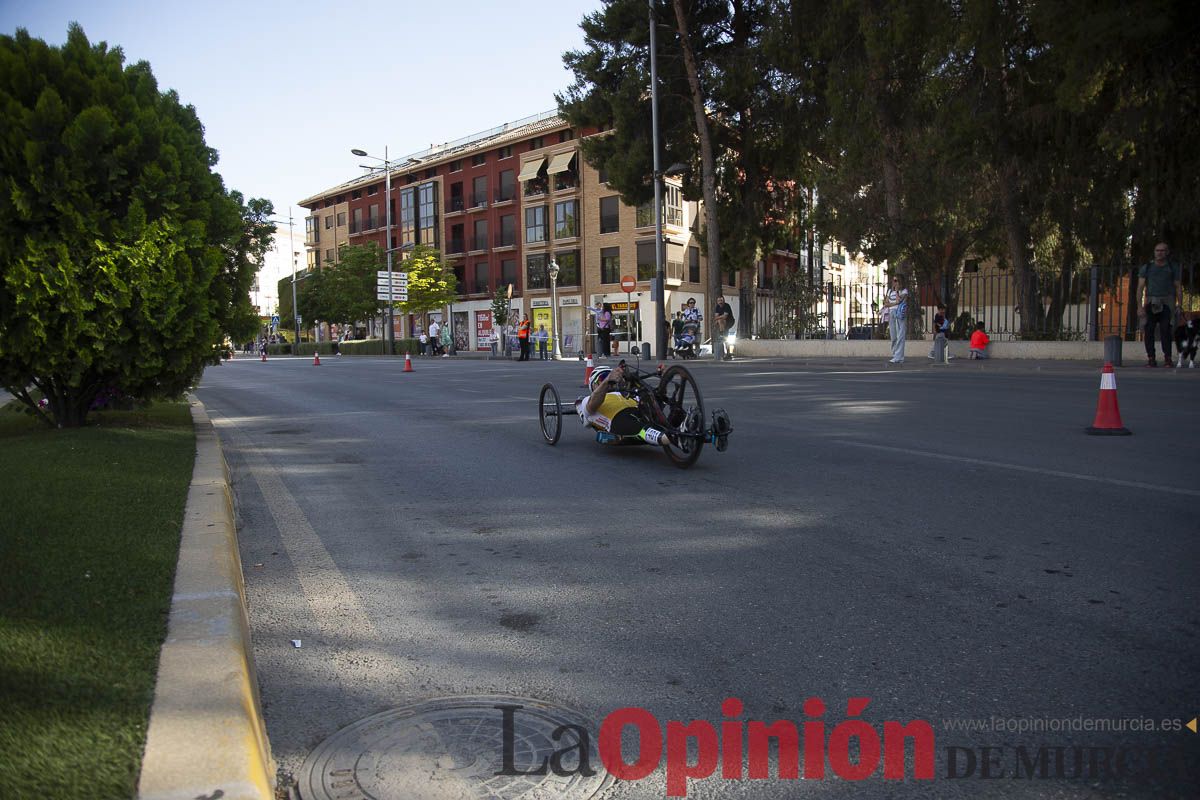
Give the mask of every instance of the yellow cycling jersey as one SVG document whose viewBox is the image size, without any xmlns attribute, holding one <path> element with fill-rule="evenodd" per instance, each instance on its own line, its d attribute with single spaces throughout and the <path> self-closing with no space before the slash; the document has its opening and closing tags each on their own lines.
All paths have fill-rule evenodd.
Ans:
<svg viewBox="0 0 1200 800">
<path fill-rule="evenodd" d="M 589 424 L 601 430 L 609 431 L 613 420 L 623 409 L 637 409 L 637 402 L 617 392 L 611 392 L 606 394 L 599 408 L 593 413 L 588 413 L 586 409 L 587 398 L 582 398 L 578 405 L 579 413 L 585 423 Z"/>
</svg>

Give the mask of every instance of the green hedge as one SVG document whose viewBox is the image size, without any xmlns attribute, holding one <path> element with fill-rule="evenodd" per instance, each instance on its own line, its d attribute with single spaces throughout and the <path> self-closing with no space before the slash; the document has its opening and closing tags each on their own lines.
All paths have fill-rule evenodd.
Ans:
<svg viewBox="0 0 1200 800">
<path fill-rule="evenodd" d="M 368 339 L 364 340 L 352 340 L 339 343 L 339 349 L 342 355 L 363 355 L 380 356 L 386 353 L 387 341 L 379 339 Z M 323 341 L 318 343 L 304 342 L 299 345 L 297 355 L 311 357 L 314 352 L 319 352 L 322 357 L 333 355 L 333 343 L 329 341 Z M 396 355 L 413 354 L 419 354 L 420 346 L 418 339 L 396 339 L 395 346 Z M 274 354 L 274 349 L 268 351 Z"/>
</svg>

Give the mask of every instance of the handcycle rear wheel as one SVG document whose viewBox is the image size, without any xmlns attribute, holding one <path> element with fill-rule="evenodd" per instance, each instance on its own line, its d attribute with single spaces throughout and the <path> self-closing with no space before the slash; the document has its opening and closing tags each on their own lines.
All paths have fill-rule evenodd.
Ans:
<svg viewBox="0 0 1200 800">
<path fill-rule="evenodd" d="M 682 435 L 672 433 L 668 435 L 669 443 L 664 449 L 669 460 L 677 467 L 685 469 L 694 464 L 698 459 L 704 443 L 705 410 L 699 388 L 690 372 L 682 365 L 673 365 L 663 373 L 655 393 L 669 429 L 682 431 Z"/>
<path fill-rule="evenodd" d="M 555 445 L 560 437 L 562 429 L 562 408 L 558 392 L 552 384 L 546 382 L 541 389 L 539 397 L 539 421 L 542 433 L 546 442 L 551 445 Z"/>
</svg>

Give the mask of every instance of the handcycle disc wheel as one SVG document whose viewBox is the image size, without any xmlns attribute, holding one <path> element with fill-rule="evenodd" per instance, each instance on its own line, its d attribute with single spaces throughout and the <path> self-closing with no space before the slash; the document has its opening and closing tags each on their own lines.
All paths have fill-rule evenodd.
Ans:
<svg viewBox="0 0 1200 800">
<path fill-rule="evenodd" d="M 673 365 L 664 372 L 655 393 L 669 429 L 682 432 L 668 434 L 669 443 L 664 449 L 671 462 L 679 468 L 688 468 L 697 461 L 704 443 L 705 414 L 702 397 L 695 381 L 690 372 L 682 365 Z"/>
<path fill-rule="evenodd" d="M 552 384 L 546 382 L 541 389 L 539 397 L 539 421 L 542 433 L 546 442 L 551 445 L 556 444 L 560 437 L 562 429 L 562 408 L 558 392 Z"/>
</svg>

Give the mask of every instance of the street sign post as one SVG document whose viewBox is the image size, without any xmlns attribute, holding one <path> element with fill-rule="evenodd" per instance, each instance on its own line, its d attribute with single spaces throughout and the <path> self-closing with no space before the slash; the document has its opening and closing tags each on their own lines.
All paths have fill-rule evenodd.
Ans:
<svg viewBox="0 0 1200 800">
<path fill-rule="evenodd" d="M 621 277 L 621 288 L 627 294 L 626 313 L 626 327 L 627 345 L 626 352 L 631 353 L 634 345 L 635 337 L 633 332 L 631 315 L 632 307 L 631 293 L 636 289 L 636 279 L 632 276 L 626 275 Z"/>
</svg>

